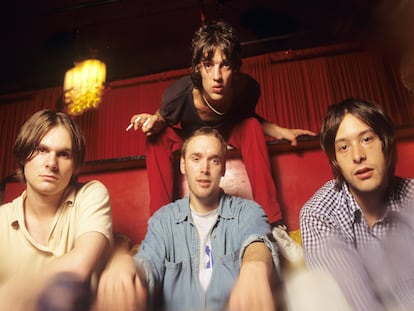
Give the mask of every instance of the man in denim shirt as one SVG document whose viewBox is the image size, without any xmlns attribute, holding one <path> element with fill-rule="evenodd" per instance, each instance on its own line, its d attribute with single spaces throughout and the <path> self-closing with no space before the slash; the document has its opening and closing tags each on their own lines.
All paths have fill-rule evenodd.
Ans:
<svg viewBox="0 0 414 311">
<path fill-rule="evenodd" d="M 276 310 L 275 289 L 278 272 L 278 257 L 266 215 L 261 207 L 253 201 L 227 195 L 220 188 L 220 181 L 225 172 L 226 143 L 216 130 L 205 127 L 196 131 L 183 145 L 181 154 L 180 167 L 181 171 L 186 177 L 189 188 L 189 196 L 169 204 L 158 210 L 150 220 L 147 234 L 138 252 L 133 259 L 125 250 L 117 249 L 102 277 L 98 294 L 102 300 L 98 310 L 130 310 L 145 309 L 148 305 L 155 310 L 172 310 L 187 311 L 210 310 Z"/>
</svg>

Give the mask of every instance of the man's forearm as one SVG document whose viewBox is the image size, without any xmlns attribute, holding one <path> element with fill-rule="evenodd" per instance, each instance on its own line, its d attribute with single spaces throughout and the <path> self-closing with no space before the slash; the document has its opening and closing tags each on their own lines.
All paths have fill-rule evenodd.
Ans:
<svg viewBox="0 0 414 311">
<path fill-rule="evenodd" d="M 274 271 L 274 265 L 272 256 L 270 251 L 264 242 L 253 242 L 247 247 L 243 255 L 242 262 L 242 266 L 249 263 L 263 263 L 267 273 L 268 278 L 271 278 Z"/>
</svg>

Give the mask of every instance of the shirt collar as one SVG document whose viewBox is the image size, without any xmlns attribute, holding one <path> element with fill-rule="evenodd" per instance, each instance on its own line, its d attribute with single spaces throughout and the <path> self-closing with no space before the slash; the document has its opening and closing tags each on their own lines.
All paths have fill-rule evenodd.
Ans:
<svg viewBox="0 0 414 311">
<path fill-rule="evenodd" d="M 10 224 L 14 229 L 20 229 L 20 223 L 24 224 L 24 202 L 27 196 L 26 190 L 24 190 L 20 196 L 13 200 L 12 211 L 11 215 Z M 76 192 L 74 186 L 69 186 L 65 191 L 63 196 L 64 198 L 60 206 L 73 206 L 75 200 L 75 196 Z"/>
<path fill-rule="evenodd" d="M 353 222 L 354 223 L 360 220 L 362 215 L 362 211 L 355 199 L 353 195 L 351 193 L 347 184 L 345 182 L 342 187 L 342 191 L 343 189 L 345 203 L 350 213 L 348 214 L 353 215 L 352 223 Z"/>
<path fill-rule="evenodd" d="M 190 201 L 189 196 L 186 196 L 186 197 L 175 202 L 178 204 L 177 221 L 177 223 L 180 223 L 192 218 L 191 217 Z M 218 217 L 229 219 L 234 217 L 234 215 L 233 211 L 230 206 L 230 202 L 229 197 L 231 197 L 222 191 L 219 204 Z"/>
<path fill-rule="evenodd" d="M 401 194 L 396 185 L 394 188 L 392 186 L 387 198 L 388 202 L 384 216 L 378 221 L 383 221 L 383 220 L 393 216 L 394 212 L 398 212 L 401 208 L 401 204 L 399 201 L 401 200 L 400 196 Z M 345 182 L 342 187 L 343 188 L 344 198 L 350 211 L 354 218 L 352 222 L 359 222 L 362 218 L 363 212 L 353 196 L 350 191 L 348 186 Z"/>
</svg>

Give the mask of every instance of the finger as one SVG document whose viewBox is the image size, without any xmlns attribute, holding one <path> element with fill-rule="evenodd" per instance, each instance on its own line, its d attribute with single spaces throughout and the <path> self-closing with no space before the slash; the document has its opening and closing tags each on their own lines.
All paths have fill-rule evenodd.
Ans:
<svg viewBox="0 0 414 311">
<path fill-rule="evenodd" d="M 299 134 L 300 135 L 308 135 L 315 136 L 316 134 L 315 132 L 308 130 L 301 130 Z"/>
<path fill-rule="evenodd" d="M 138 130 L 139 128 L 142 124 L 143 117 L 144 116 L 140 115 L 134 120 L 134 130 Z"/>
<path fill-rule="evenodd" d="M 131 118 L 131 122 L 127 128 L 126 127 L 126 131 L 129 131 L 133 126 L 135 131 L 136 130 L 138 126 L 140 119 L 141 121 L 141 116 L 138 115 Z"/>
<path fill-rule="evenodd" d="M 152 126 L 151 122 L 152 116 L 149 116 L 145 121 L 142 126 L 143 127 L 147 128 Z"/>
<path fill-rule="evenodd" d="M 151 135 L 151 131 L 154 124 L 154 120 L 153 122 L 152 117 L 151 115 L 147 117 L 142 125 L 141 129 L 144 134 L 148 136 Z"/>
<path fill-rule="evenodd" d="M 136 114 L 138 115 L 133 115 L 130 120 L 130 123 L 134 123 L 138 118 L 141 118 L 141 114 Z"/>
</svg>

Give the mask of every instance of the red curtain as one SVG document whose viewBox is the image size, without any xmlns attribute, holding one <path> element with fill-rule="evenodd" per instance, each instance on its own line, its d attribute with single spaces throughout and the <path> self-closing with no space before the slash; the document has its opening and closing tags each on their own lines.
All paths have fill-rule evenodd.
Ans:
<svg viewBox="0 0 414 311">
<path fill-rule="evenodd" d="M 261 85 L 262 93 L 257 109 L 258 113 L 268 120 L 290 128 L 304 128 L 318 131 L 328 107 L 332 103 L 348 97 L 359 97 L 372 100 L 382 105 L 398 126 L 412 125 L 414 120 L 414 107 L 413 98 L 400 82 L 398 74 L 394 67 L 378 55 L 354 46 L 337 45 L 303 50 L 291 50 L 266 54 L 244 59 L 242 70 L 256 78 Z M 166 87 L 179 77 L 189 73 L 188 69 L 183 69 L 118 81 L 111 81 L 105 92 L 103 101 L 98 109 L 89 111 L 75 118 L 82 129 L 87 140 L 87 161 L 141 156 L 145 154 L 145 137 L 139 132 L 125 131 L 133 114 L 144 112 L 154 113 L 159 106 L 162 94 Z M 28 116 L 40 109 L 47 108 L 57 109 L 61 108 L 62 87 L 58 87 L 25 93 L 0 96 L 0 124 L 2 130 L 0 134 L 0 180 L 13 173 L 15 166 L 13 161 L 12 148 L 18 130 Z"/>
</svg>

